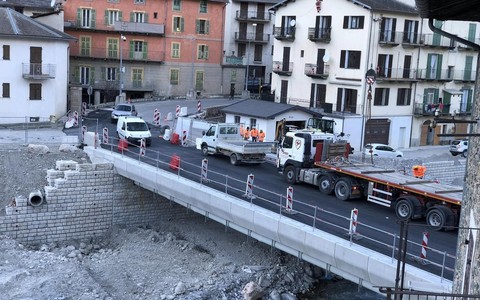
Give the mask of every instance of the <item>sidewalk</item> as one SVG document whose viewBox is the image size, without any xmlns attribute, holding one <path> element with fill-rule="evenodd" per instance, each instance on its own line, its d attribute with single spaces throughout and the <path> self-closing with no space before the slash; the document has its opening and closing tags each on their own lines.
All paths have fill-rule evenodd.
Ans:
<svg viewBox="0 0 480 300">
<path fill-rule="evenodd" d="M 29 129 L 28 131 L 22 130 L 4 129 L 0 130 L 0 144 L 20 144 L 24 145 L 33 144 L 63 144 L 78 145 L 78 136 L 67 136 L 62 130 L 62 128 L 53 129 L 51 128 L 40 128 L 38 129 Z"/>
</svg>

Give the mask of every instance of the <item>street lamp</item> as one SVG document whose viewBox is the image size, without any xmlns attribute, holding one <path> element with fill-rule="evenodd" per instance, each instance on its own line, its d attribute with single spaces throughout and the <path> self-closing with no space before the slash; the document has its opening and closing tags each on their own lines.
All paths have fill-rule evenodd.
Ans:
<svg viewBox="0 0 480 300">
<path fill-rule="evenodd" d="M 247 57 L 246 73 L 245 78 L 245 94 L 249 94 L 247 93 L 248 89 L 248 84 L 249 70 L 250 56 L 250 52 L 251 40 L 255 37 L 256 33 L 256 29 L 255 31 L 257 24 L 255 23 L 252 24 L 254 30 L 253 31 L 252 38 L 249 38 L 247 34 L 247 38 L 248 40 Z"/>
<path fill-rule="evenodd" d="M 126 37 L 122 34 L 120 34 L 120 41 L 119 45 L 120 49 L 120 61 L 119 80 L 119 102 L 123 102 L 120 100 L 122 99 L 123 79 L 123 71 L 124 73 L 123 66 L 123 49 L 121 41 L 126 41 Z"/>
</svg>

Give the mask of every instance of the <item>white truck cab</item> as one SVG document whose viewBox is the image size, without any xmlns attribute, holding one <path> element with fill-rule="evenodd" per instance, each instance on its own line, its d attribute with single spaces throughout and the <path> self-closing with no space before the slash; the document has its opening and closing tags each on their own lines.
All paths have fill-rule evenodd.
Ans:
<svg viewBox="0 0 480 300">
<path fill-rule="evenodd" d="M 118 118 L 117 127 L 117 134 L 120 139 L 126 139 L 129 143 L 140 144 L 141 139 L 145 139 L 146 146 L 150 146 L 151 142 L 151 133 L 148 125 L 141 117 L 131 116 L 124 116 Z"/>
</svg>

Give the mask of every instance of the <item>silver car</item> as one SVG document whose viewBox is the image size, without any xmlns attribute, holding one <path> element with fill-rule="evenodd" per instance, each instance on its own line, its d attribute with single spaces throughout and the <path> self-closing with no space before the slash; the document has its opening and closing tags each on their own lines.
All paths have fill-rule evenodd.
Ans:
<svg viewBox="0 0 480 300">
<path fill-rule="evenodd" d="M 123 116 L 137 116 L 137 112 L 134 105 L 130 104 L 123 103 L 123 104 L 117 104 L 111 114 L 111 121 L 112 123 L 116 123 L 118 119 L 118 117 Z"/>
<path fill-rule="evenodd" d="M 403 157 L 403 153 L 400 151 L 396 150 L 389 146 L 384 144 L 372 143 L 373 144 L 368 144 L 365 146 L 365 150 L 364 152 L 366 156 L 387 157 L 393 158 L 398 157 Z"/>
</svg>

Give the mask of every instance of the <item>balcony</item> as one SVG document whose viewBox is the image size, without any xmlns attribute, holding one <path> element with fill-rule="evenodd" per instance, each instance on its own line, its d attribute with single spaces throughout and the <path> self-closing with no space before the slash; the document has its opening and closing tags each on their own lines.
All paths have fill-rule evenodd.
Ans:
<svg viewBox="0 0 480 300">
<path fill-rule="evenodd" d="M 246 33 L 248 32 L 235 32 L 234 38 L 235 42 L 247 43 L 262 44 L 266 44 L 269 42 L 270 38 L 270 34 L 261 34 L 252 32 Z"/>
<path fill-rule="evenodd" d="M 402 35 L 398 32 L 397 32 L 390 30 L 384 30 L 379 32 L 379 45 L 383 47 L 393 47 L 397 46 L 401 43 L 402 37 Z"/>
<path fill-rule="evenodd" d="M 290 76 L 292 75 L 293 67 L 293 62 L 285 63 L 281 61 L 273 61 L 273 72 L 279 75 Z"/>
<path fill-rule="evenodd" d="M 53 79 L 56 77 L 56 65 L 52 64 L 29 63 L 22 63 L 22 74 L 23 78 L 28 79 L 38 80 Z"/>
<path fill-rule="evenodd" d="M 453 40 L 449 38 L 436 34 L 425 34 L 421 37 L 424 39 L 420 41 L 420 43 L 427 47 L 436 48 L 452 49 L 456 47 L 456 42 Z"/>
<path fill-rule="evenodd" d="M 424 102 L 425 103 L 415 103 L 414 106 L 414 114 L 418 116 L 435 116 L 435 113 L 438 109 L 438 115 L 441 116 L 446 116 L 451 114 L 450 108 L 451 104 L 441 104 L 437 102 L 432 103 L 428 103 Z"/>
<path fill-rule="evenodd" d="M 404 68 L 387 68 L 377 67 L 377 81 L 382 82 L 388 81 L 389 82 L 414 82 L 418 81 L 416 77 L 416 72 L 414 69 Z"/>
<path fill-rule="evenodd" d="M 460 51 L 475 51 L 475 49 L 468 45 L 458 42 L 457 45 L 457 49 Z M 478 45 L 479 43 L 480 45 L 480 38 L 476 38 L 471 40 L 466 37 L 463 39 L 468 40 L 469 40 L 474 43 Z"/>
<path fill-rule="evenodd" d="M 79 49 L 76 45 L 71 48 L 70 53 L 70 57 L 79 59 L 82 58 L 87 58 L 91 60 L 114 61 L 119 61 L 120 57 L 120 49 L 110 50 L 106 48 L 93 47 L 85 49 Z M 130 51 L 126 45 L 124 45 L 122 56 L 122 60 L 126 61 L 147 62 L 163 62 L 165 59 L 165 53 L 162 51 L 148 51 L 140 52 Z"/>
<path fill-rule="evenodd" d="M 422 46 L 424 42 L 424 35 L 421 35 L 415 32 L 400 32 L 396 34 L 398 34 L 402 37 L 401 39 L 401 43 L 404 48 L 414 48 Z"/>
<path fill-rule="evenodd" d="M 227 66 L 243 66 L 243 57 L 241 57 L 230 55 L 232 56 L 224 56 L 223 58 L 222 65 Z"/>
<path fill-rule="evenodd" d="M 113 26 L 99 22 L 92 26 L 93 25 L 86 26 L 82 24 L 81 20 L 68 20 L 64 22 L 64 26 L 65 30 L 97 31 L 98 32 L 111 32 L 117 34 L 120 32 L 127 34 L 145 35 L 164 36 L 165 34 L 165 25 L 163 24 L 142 23 L 118 21 Z"/>
<path fill-rule="evenodd" d="M 94 89 L 107 90 L 119 90 L 119 84 L 118 80 L 106 81 L 108 80 L 92 80 L 95 82 L 82 82 L 79 76 L 70 76 L 70 82 L 82 85 L 83 87 L 87 87 L 91 85 Z M 150 81 L 124 81 L 123 90 L 134 91 L 154 91 L 154 83 Z"/>
<path fill-rule="evenodd" d="M 457 82 L 474 83 L 476 79 L 476 71 L 470 70 L 455 70 L 453 74 L 453 79 L 456 83 Z"/>
<path fill-rule="evenodd" d="M 433 81 L 442 82 L 448 82 L 453 80 L 453 70 L 451 69 L 443 69 L 439 70 L 429 69 L 420 69 L 417 71 L 416 78 L 419 80 Z"/>
<path fill-rule="evenodd" d="M 306 63 L 305 65 L 304 74 L 308 76 L 314 78 L 326 79 L 329 75 L 329 65 L 323 63 L 320 65 Z"/>
<path fill-rule="evenodd" d="M 294 41 L 295 39 L 295 27 L 275 27 L 274 30 L 274 35 L 275 39 L 280 40 L 290 41 Z"/>
<path fill-rule="evenodd" d="M 243 21 L 259 23 L 268 23 L 271 19 L 271 15 L 269 12 L 261 11 L 241 11 L 237 10 L 236 13 L 235 19 L 239 21 Z"/>
<path fill-rule="evenodd" d="M 323 28 L 309 27 L 308 30 L 308 39 L 314 42 L 316 42 L 329 43 L 331 39 L 331 28 Z"/>
</svg>

